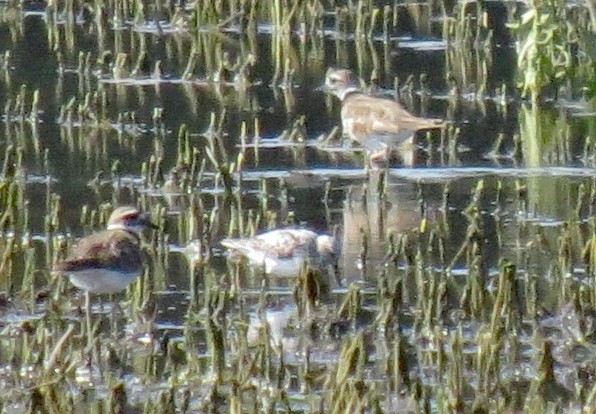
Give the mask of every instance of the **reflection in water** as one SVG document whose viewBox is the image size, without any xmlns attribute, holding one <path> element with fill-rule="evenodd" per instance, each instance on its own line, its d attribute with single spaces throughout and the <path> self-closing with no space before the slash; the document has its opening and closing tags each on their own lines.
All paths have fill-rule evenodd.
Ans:
<svg viewBox="0 0 596 414">
<path fill-rule="evenodd" d="M 374 170 L 369 173 L 368 182 L 364 185 L 354 185 L 347 189 L 347 195 L 342 212 L 343 246 L 343 266 L 344 276 L 348 284 L 368 275 L 369 277 L 377 273 L 376 268 L 383 265 L 388 249 L 388 243 L 390 235 L 397 235 L 408 232 L 418 227 L 421 219 L 420 210 L 415 184 L 410 182 L 400 182 L 390 179 L 385 184 L 384 180 L 388 179 L 382 170 Z"/>
</svg>

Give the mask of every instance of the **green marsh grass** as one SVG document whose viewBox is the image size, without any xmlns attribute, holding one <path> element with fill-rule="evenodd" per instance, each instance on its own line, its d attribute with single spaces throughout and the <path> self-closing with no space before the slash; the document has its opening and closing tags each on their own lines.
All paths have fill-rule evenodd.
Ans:
<svg viewBox="0 0 596 414">
<path fill-rule="evenodd" d="M 518 83 L 523 97 L 529 97 L 534 105 L 542 99 L 544 93 L 552 93 L 567 83 L 572 87 L 571 93 L 576 93 L 581 86 L 594 81 L 593 63 L 594 56 L 591 52 L 592 47 L 586 42 L 587 38 L 592 38 L 596 30 L 594 26 L 590 28 L 586 18 L 586 14 L 594 14 L 592 5 L 569 7 L 563 2 L 553 1 L 532 2 L 529 8 L 521 17 L 520 22 L 509 24 L 518 36 L 517 44 L 519 77 Z M 575 54 L 574 47 L 579 47 L 582 53 Z M 588 34 L 583 38 L 578 37 L 578 32 Z"/>
</svg>

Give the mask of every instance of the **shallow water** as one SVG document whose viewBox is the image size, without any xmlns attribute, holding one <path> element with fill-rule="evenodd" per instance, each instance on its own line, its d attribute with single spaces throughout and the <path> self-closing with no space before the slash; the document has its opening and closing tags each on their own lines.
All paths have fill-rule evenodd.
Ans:
<svg viewBox="0 0 596 414">
<path fill-rule="evenodd" d="M 585 254 L 595 227 L 594 111 L 578 94 L 534 110 L 514 92 L 516 55 L 512 36 L 504 25 L 508 15 L 519 15 L 519 3 L 490 2 L 485 9 L 495 41 L 487 52 L 473 51 L 462 68 L 455 62 L 462 48 L 443 38 L 441 14 L 421 3 L 398 8 L 399 26 L 387 37 L 377 29 L 369 40 L 334 30 L 335 13 L 326 13 L 314 36 L 297 26 L 286 38 L 262 15 L 256 30 L 243 33 L 234 21 L 220 31 L 207 23 L 198 30 L 172 25 L 174 7 L 147 8 L 144 20 L 136 26 L 128 15 L 96 25 L 79 15 L 70 23 L 65 13 L 53 16 L 44 3 L 0 4 L 0 103 L 0 155 L 13 146 L 22 151 L 22 164 L 14 179 L 4 176 L 1 183 L 15 183 L 16 201 L 2 193 L 2 210 L 18 212 L 1 226 L 0 381 L 7 394 L 0 396 L 4 409 L 19 412 L 44 405 L 58 411 L 79 403 L 95 411 L 102 402 L 113 408 L 119 400 L 129 410 L 223 411 L 250 412 L 272 408 L 284 412 L 342 412 L 340 392 L 362 395 L 361 407 L 378 407 L 386 412 L 441 412 L 483 403 L 490 410 L 529 410 L 541 400 L 575 411 L 594 402 L 594 339 L 592 305 L 596 304 L 594 268 Z M 79 293 L 50 273 L 51 265 L 65 245 L 101 226 L 97 217 L 81 222 L 82 209 L 96 210 L 107 204 L 137 204 L 163 220 L 168 233 L 147 237 L 147 274 L 125 294 L 93 304 L 99 335 L 90 364 L 83 346 Z M 415 114 L 448 119 L 449 126 L 444 132 L 419 133 L 412 153 L 395 154 L 385 175 L 365 170 L 364 152 L 328 135 L 339 123 L 339 103 L 317 90 L 331 64 L 358 69 L 367 82 L 376 69 L 376 93 L 396 97 Z M 329 293 L 307 307 L 295 280 L 269 278 L 227 259 L 218 240 L 287 225 L 301 225 L 336 235 L 341 245 L 341 284 L 329 280 Z M 189 168 L 205 168 L 199 183 L 170 191 L 163 188 L 172 167 Z M 230 173 L 234 195 L 230 197 L 207 148 L 221 164 L 242 162 L 242 171 Z M 30 122 L 32 94 L 39 90 L 37 122 Z M 191 52 L 197 55 L 196 68 L 182 79 Z M 274 75 L 285 63 L 293 69 L 289 80 Z M 483 66 L 488 67 L 485 91 L 478 92 Z M 511 281 L 505 275 L 504 259 L 515 265 Z M 57 199 L 60 207 L 52 223 L 47 217 Z M 25 85 L 23 110 L 17 106 L 20 87 Z M 556 369 L 548 370 L 545 354 L 554 357 Z M 113 66 L 119 54 L 127 54 L 122 68 Z M 451 82 L 459 83 L 461 95 L 453 96 Z M 189 139 L 178 139 L 183 123 Z M 556 374 L 553 381 L 541 379 L 542 373 Z M 88 53 L 89 67 L 78 69 Z"/>
</svg>

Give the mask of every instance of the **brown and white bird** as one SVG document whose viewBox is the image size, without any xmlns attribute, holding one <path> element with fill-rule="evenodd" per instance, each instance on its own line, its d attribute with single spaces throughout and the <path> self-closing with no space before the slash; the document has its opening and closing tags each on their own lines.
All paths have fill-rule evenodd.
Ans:
<svg viewBox="0 0 596 414">
<path fill-rule="evenodd" d="M 369 151 L 371 162 L 386 159 L 390 150 L 403 144 L 411 138 L 416 132 L 421 130 L 441 128 L 444 124 L 444 120 L 438 119 L 417 117 L 406 110 L 395 100 L 367 95 L 361 91 L 359 79 L 348 69 L 329 68 L 327 71 L 324 89 L 339 98 L 341 102 L 341 117 L 343 133 L 347 135 L 352 140 L 357 142 Z"/>
<path fill-rule="evenodd" d="M 230 238 L 222 240 L 221 244 L 232 252 L 232 255 L 240 255 L 246 257 L 252 266 L 263 268 L 267 275 L 279 277 L 294 277 L 298 276 L 302 267 L 305 263 L 319 271 L 331 267 L 336 271 L 338 251 L 335 239 L 331 236 L 317 233 L 308 229 L 298 228 L 272 230 L 253 237 L 245 238 Z"/>
<path fill-rule="evenodd" d="M 143 260 L 140 242 L 140 233 L 147 228 L 156 228 L 147 215 L 142 214 L 135 206 L 123 206 L 115 209 L 109 218 L 107 225 L 107 229 L 85 237 L 78 241 L 67 258 L 57 263 L 54 268 L 54 272 L 67 275 L 73 285 L 83 290 L 88 294 L 93 293 L 101 294 L 108 293 L 115 293 L 123 290 L 142 274 L 143 268 Z"/>
</svg>

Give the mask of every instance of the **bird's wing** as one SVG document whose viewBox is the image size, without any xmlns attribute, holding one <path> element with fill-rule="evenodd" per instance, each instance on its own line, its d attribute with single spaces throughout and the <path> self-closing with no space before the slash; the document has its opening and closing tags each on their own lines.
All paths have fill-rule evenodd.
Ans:
<svg viewBox="0 0 596 414">
<path fill-rule="evenodd" d="M 305 229 L 281 229 L 265 233 L 256 237 L 268 246 L 268 250 L 278 258 L 290 258 L 296 255 L 302 255 L 307 254 L 316 250 L 316 241 L 317 235 L 315 232 Z"/>
<path fill-rule="evenodd" d="M 105 262 L 119 262 L 119 266 L 126 270 L 128 263 L 132 269 L 137 266 L 141 259 L 141 252 L 138 250 L 139 240 L 137 236 L 125 230 L 107 230 L 86 237 L 82 239 L 77 243 L 68 257 L 64 260 L 56 265 L 54 270 L 61 272 L 69 272 L 82 270 L 95 267 L 106 267 Z"/>
<path fill-rule="evenodd" d="M 235 239 L 225 239 L 221 241 L 222 245 L 228 248 L 240 251 L 242 253 L 246 254 L 252 251 L 261 251 L 266 255 L 282 259 L 291 257 L 300 252 L 308 251 L 316 242 L 316 233 L 310 231 L 305 229 L 281 229 L 267 232 L 251 238 Z"/>
<path fill-rule="evenodd" d="M 421 129 L 438 128 L 442 126 L 443 121 L 438 119 L 426 118 L 417 117 L 409 112 L 396 101 L 389 99 L 372 97 L 365 95 L 355 95 L 347 98 L 342 111 L 342 118 L 350 118 L 354 120 L 353 129 L 357 135 L 373 135 L 376 133 L 396 133 L 402 131 L 410 131 L 414 132 Z"/>
</svg>

